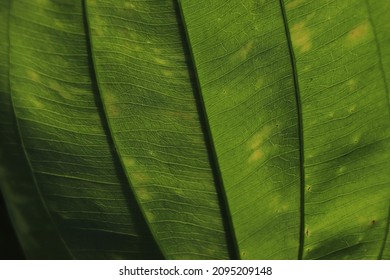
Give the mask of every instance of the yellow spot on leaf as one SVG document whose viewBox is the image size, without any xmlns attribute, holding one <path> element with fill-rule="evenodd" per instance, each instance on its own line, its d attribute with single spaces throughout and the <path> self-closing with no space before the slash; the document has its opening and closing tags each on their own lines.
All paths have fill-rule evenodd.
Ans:
<svg viewBox="0 0 390 280">
<path fill-rule="evenodd" d="M 172 77 L 173 75 L 172 71 L 167 70 L 163 70 L 162 72 L 164 76 L 168 77 Z"/>
<path fill-rule="evenodd" d="M 249 53 L 253 48 L 253 41 L 249 41 L 237 52 L 237 57 L 241 60 L 243 60 L 247 58 Z"/>
<path fill-rule="evenodd" d="M 129 168 L 135 166 L 136 162 L 134 158 L 130 157 L 125 157 L 124 160 L 124 164 L 126 168 Z"/>
<path fill-rule="evenodd" d="M 298 6 L 303 3 L 303 0 L 296 0 L 289 2 L 287 5 L 287 9 L 293 9 L 297 7 Z"/>
<path fill-rule="evenodd" d="M 39 81 L 39 76 L 40 78 L 39 74 L 34 71 L 30 70 L 28 70 L 27 73 L 27 77 L 32 80 L 35 81 Z"/>
<path fill-rule="evenodd" d="M 155 57 L 154 61 L 159 64 L 162 65 L 167 65 L 168 64 L 166 60 L 164 59 L 158 58 L 160 57 Z"/>
<path fill-rule="evenodd" d="M 150 177 L 145 173 L 141 172 L 135 172 L 132 174 L 132 178 L 134 181 L 134 183 L 139 184 L 145 183 L 150 181 Z"/>
<path fill-rule="evenodd" d="M 260 131 L 253 136 L 248 143 L 249 147 L 254 150 L 255 149 L 259 148 L 263 143 L 270 135 L 271 132 L 273 128 L 271 125 L 270 125 L 263 127 Z"/>
<path fill-rule="evenodd" d="M 258 149 L 256 150 L 252 153 L 248 159 L 248 163 L 250 163 L 255 162 L 259 160 L 264 156 L 264 152 L 262 150 Z"/>
<path fill-rule="evenodd" d="M 29 100 L 31 107 L 38 109 L 43 109 L 45 107 L 43 103 L 38 100 L 37 98 L 30 98 Z"/>
<path fill-rule="evenodd" d="M 58 91 L 62 90 L 62 88 L 59 84 L 58 82 L 54 81 L 49 81 L 48 83 L 49 87 L 53 90 Z"/>
<path fill-rule="evenodd" d="M 248 163 L 250 163 L 258 161 L 264 158 L 264 151 L 260 148 L 263 144 L 269 137 L 273 129 L 273 126 L 269 125 L 265 126 L 248 141 L 248 145 L 251 151 L 251 153 L 248 159 Z"/>
<path fill-rule="evenodd" d="M 348 81 L 347 84 L 349 88 L 350 91 L 352 92 L 356 90 L 356 81 L 353 79 L 352 79 Z"/>
<path fill-rule="evenodd" d="M 153 199 L 153 197 L 151 193 L 147 190 L 146 189 L 145 187 L 142 187 L 137 189 L 137 194 L 140 200 L 145 201 L 149 201 Z"/>
<path fill-rule="evenodd" d="M 118 105 L 114 104 L 107 104 L 106 107 L 107 114 L 111 117 L 119 117 L 121 112 L 120 107 Z"/>
<path fill-rule="evenodd" d="M 158 48 L 152 48 L 153 52 L 157 54 L 161 54 L 162 52 L 162 50 Z"/>
<path fill-rule="evenodd" d="M 136 6 L 132 3 L 130 2 L 132 1 L 126 1 L 124 5 L 125 9 L 134 9 L 135 7 Z"/>
<path fill-rule="evenodd" d="M 145 215 L 148 221 L 150 222 L 155 220 L 155 216 L 152 212 L 148 211 L 145 211 Z"/>
<path fill-rule="evenodd" d="M 344 166 L 342 166 L 338 168 L 337 173 L 339 175 L 341 175 L 345 173 L 346 169 L 346 167 Z"/>
<path fill-rule="evenodd" d="M 262 88 L 264 83 L 264 79 L 262 78 L 258 78 L 258 80 L 256 82 L 255 86 L 256 90 L 258 90 Z"/>
<path fill-rule="evenodd" d="M 367 21 L 365 21 L 358 26 L 351 30 L 347 35 L 347 42 L 352 43 L 357 43 L 367 38 L 370 28 L 369 22 Z"/>
<path fill-rule="evenodd" d="M 301 23 L 294 24 L 291 29 L 291 36 L 294 47 L 298 49 L 298 51 L 302 53 L 306 52 L 310 50 L 312 46 L 311 37 L 311 33 L 310 29 L 306 26 L 304 22 L 299 22 Z"/>
</svg>

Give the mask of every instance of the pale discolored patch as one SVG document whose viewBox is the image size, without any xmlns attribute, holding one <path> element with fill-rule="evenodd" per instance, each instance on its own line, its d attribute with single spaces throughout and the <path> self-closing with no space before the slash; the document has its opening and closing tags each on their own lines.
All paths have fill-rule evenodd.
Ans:
<svg viewBox="0 0 390 280">
<path fill-rule="evenodd" d="M 247 144 L 249 148 L 251 151 L 250 155 L 248 159 L 248 163 L 251 163 L 259 161 L 263 159 L 265 155 L 263 150 L 261 148 L 264 143 L 269 137 L 274 127 L 270 125 L 266 125 L 268 126 L 265 126 L 249 140 Z"/>
<path fill-rule="evenodd" d="M 130 2 L 132 1 L 126 1 L 124 4 L 124 8 L 127 9 L 135 9 L 135 5 L 132 3 Z"/>
<path fill-rule="evenodd" d="M 32 80 L 35 81 L 39 81 L 40 77 L 39 74 L 34 71 L 30 70 L 27 70 L 27 77 Z"/>
<path fill-rule="evenodd" d="M 61 91 L 63 89 L 57 81 L 51 80 L 53 81 L 49 81 L 48 84 L 51 89 L 57 91 Z"/>
<path fill-rule="evenodd" d="M 350 113 L 354 113 L 356 110 L 356 105 L 353 105 L 349 107 L 348 112 Z"/>
<path fill-rule="evenodd" d="M 151 193 L 144 187 L 140 188 L 138 188 L 136 193 L 140 200 L 145 201 L 149 201 L 153 199 L 153 197 Z"/>
<path fill-rule="evenodd" d="M 249 140 L 248 145 L 252 150 L 259 148 L 263 143 L 270 135 L 270 132 L 271 134 L 273 127 L 270 125 L 268 125 L 264 127 Z"/>
<path fill-rule="evenodd" d="M 254 151 L 253 152 L 248 159 L 248 163 L 250 163 L 258 161 L 264 156 L 264 152 L 262 150 L 258 149 Z"/>
<path fill-rule="evenodd" d="M 370 29 L 370 25 L 368 21 L 365 21 L 358 26 L 351 30 L 347 35 L 346 39 L 348 43 L 357 43 L 363 41 L 366 37 L 367 39 Z"/>
<path fill-rule="evenodd" d="M 345 173 L 346 171 L 346 167 L 344 166 L 340 166 L 342 167 L 339 167 L 336 173 L 338 174 L 336 175 L 341 175 Z"/>
<path fill-rule="evenodd" d="M 119 117 L 121 114 L 121 110 L 119 106 L 115 104 L 107 104 L 106 106 L 106 110 L 107 114 L 111 117 Z"/>
<path fill-rule="evenodd" d="M 293 9 L 297 7 L 303 3 L 303 0 L 294 0 L 290 2 L 286 5 L 287 9 Z"/>
<path fill-rule="evenodd" d="M 134 183 L 139 184 L 146 183 L 150 181 L 150 177 L 145 173 L 141 172 L 134 172 L 131 179 L 135 180 L 134 181 Z"/>
<path fill-rule="evenodd" d="M 145 211 L 145 215 L 147 219 L 149 222 L 153 222 L 156 218 L 154 214 L 153 213 L 149 211 Z"/>
<path fill-rule="evenodd" d="M 164 76 L 168 77 L 172 77 L 173 76 L 173 72 L 168 70 L 163 70 L 162 72 Z"/>
<path fill-rule="evenodd" d="M 184 71 L 175 72 L 179 75 L 177 76 L 180 77 L 186 80 L 189 80 L 190 78 L 190 74 L 188 70 L 182 70 Z"/>
<path fill-rule="evenodd" d="M 169 63 L 164 59 L 162 59 L 158 57 L 155 57 L 154 60 L 157 64 L 163 65 L 167 65 Z"/>
<path fill-rule="evenodd" d="M 161 54 L 162 53 L 162 49 L 158 48 L 152 48 L 152 51 L 157 54 Z"/>
<path fill-rule="evenodd" d="M 291 36 L 292 42 L 295 48 L 297 48 L 299 52 L 303 53 L 308 51 L 312 48 L 311 33 L 310 29 L 306 26 L 305 22 L 299 22 L 301 23 L 294 24 L 291 29 Z"/>
<path fill-rule="evenodd" d="M 249 41 L 242 47 L 238 50 L 235 56 L 235 58 L 241 60 L 245 60 L 248 56 L 249 52 L 253 49 L 253 45 L 254 45 L 253 41 Z"/>
<path fill-rule="evenodd" d="M 117 97 L 113 94 L 106 94 L 104 97 L 104 101 L 107 114 L 111 117 L 118 117 L 122 114 L 121 113 L 120 103 Z"/>
<path fill-rule="evenodd" d="M 311 71 L 312 68 L 311 65 L 305 65 L 303 69 L 303 73 L 304 71 L 305 73 Z"/>
<path fill-rule="evenodd" d="M 52 80 L 54 81 L 49 81 L 48 84 L 51 89 L 55 91 L 63 98 L 69 100 L 72 98 L 72 95 L 70 91 L 63 87 L 56 81 Z"/>
<path fill-rule="evenodd" d="M 356 86 L 356 81 L 354 79 L 350 79 L 347 83 L 348 89 L 349 87 L 350 92 L 354 92 L 355 91 L 357 87 Z"/>
<path fill-rule="evenodd" d="M 136 164 L 136 160 L 134 158 L 130 157 L 125 157 L 123 161 L 124 164 L 126 168 L 134 167 Z"/>
<path fill-rule="evenodd" d="M 62 21 L 56 20 L 55 19 L 54 23 L 52 23 L 54 27 L 58 29 L 63 30 L 65 29 L 65 26 Z"/>
<path fill-rule="evenodd" d="M 255 89 L 258 90 L 262 88 L 264 84 L 264 79 L 262 78 L 258 78 L 255 84 Z"/>
<path fill-rule="evenodd" d="M 39 109 L 43 109 L 45 107 L 44 104 L 35 97 L 34 98 L 30 98 L 29 101 L 31 107 L 34 108 Z"/>
<path fill-rule="evenodd" d="M 359 143 L 361 139 L 361 135 L 354 135 L 352 139 L 352 144 L 358 144 Z"/>
<path fill-rule="evenodd" d="M 115 95 L 113 94 L 107 94 L 104 96 L 104 100 L 106 104 L 115 104 L 119 103 L 119 102 Z"/>
</svg>

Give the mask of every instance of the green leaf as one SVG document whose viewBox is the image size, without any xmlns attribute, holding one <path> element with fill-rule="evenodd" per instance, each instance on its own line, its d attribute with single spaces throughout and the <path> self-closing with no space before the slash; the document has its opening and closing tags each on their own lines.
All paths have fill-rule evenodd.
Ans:
<svg viewBox="0 0 390 280">
<path fill-rule="evenodd" d="M 390 193 L 390 173 L 389 108 L 388 95 L 381 58 L 378 49 L 379 42 L 375 35 L 375 28 L 372 24 L 370 11 L 364 1 L 338 1 L 326 7 L 323 12 L 318 12 L 318 7 L 325 6 L 328 1 L 318 1 L 293 5 L 294 1 L 286 1 L 289 24 L 296 61 L 296 67 L 301 91 L 304 144 L 305 174 L 305 227 L 304 258 L 351 259 L 377 258 L 381 253 L 387 224 Z M 344 18 L 341 25 L 339 17 Z"/>
<path fill-rule="evenodd" d="M 17 126 L 20 134 L 22 147 L 33 175 L 36 187 L 50 216 L 51 223 L 63 242 L 63 246 L 73 258 L 159 258 L 159 252 L 154 244 L 137 208 L 133 196 L 128 189 L 107 132 L 96 90 L 88 49 L 82 3 L 62 1 L 58 2 L 46 1 L 33 2 L 29 1 L 13 1 L 11 9 L 10 30 L 10 85 Z"/>
<path fill-rule="evenodd" d="M 165 257 L 170 259 L 195 258 L 228 259 L 227 243 L 216 186 L 208 155 L 197 105 L 191 70 L 188 65 L 185 48 L 174 1 L 153 1 L 135 2 L 111 0 L 113 1 L 88 1 L 88 17 L 92 38 L 92 47 L 99 87 L 111 133 L 123 166 L 133 190 L 137 197 L 144 215 Z"/>
<path fill-rule="evenodd" d="M 0 3 L 0 182 L 11 218 L 23 248 L 28 258 L 132 259 L 390 259 L 389 221 L 390 211 L 390 104 L 389 100 L 390 62 L 390 2 L 385 0 L 367 0 L 333 1 L 326 0 L 232 1 L 149 0 L 145 1 L 107 0 L 64 1 L 36 0 L 7 0 Z"/>
<path fill-rule="evenodd" d="M 293 259 L 298 257 L 300 222 L 300 194 L 299 125 L 294 82 L 281 9 L 277 1 L 241 3 L 220 1 L 181 1 L 185 21 L 204 103 L 229 206 L 241 259 L 257 259 L 284 258 Z M 274 19 L 272 25 L 268 24 L 271 18 Z M 272 242 L 269 235 L 272 231 Z"/>
<path fill-rule="evenodd" d="M 27 258 L 42 259 L 54 258 L 59 259 L 69 258 L 69 254 L 65 249 L 59 236 L 50 220 L 47 210 L 41 201 L 39 190 L 37 190 L 32 173 L 22 146 L 19 131 L 17 130 L 13 106 L 10 94 L 9 75 L 9 15 L 10 1 L 6 0 L 0 2 L 0 37 L 0 105 L 0 186 L 3 194 L 14 226 L 17 230 L 17 235 Z M 44 245 L 45 250 L 41 250 Z"/>
</svg>

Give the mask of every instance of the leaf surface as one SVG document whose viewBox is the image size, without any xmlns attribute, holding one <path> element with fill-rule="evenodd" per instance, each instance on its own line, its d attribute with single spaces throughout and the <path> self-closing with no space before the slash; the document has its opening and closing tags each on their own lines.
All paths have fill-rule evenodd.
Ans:
<svg viewBox="0 0 390 280">
<path fill-rule="evenodd" d="M 300 89 L 303 125 L 305 173 L 305 236 L 303 258 L 314 259 L 375 259 L 381 255 L 388 225 L 390 166 L 390 135 L 388 94 L 381 55 L 378 50 L 382 40 L 378 40 L 372 20 L 375 16 L 364 1 L 338 1 L 332 2 L 324 0 L 304 2 L 304 1 L 285 1 L 292 46 L 293 46 Z"/>
<path fill-rule="evenodd" d="M 180 1 L 196 68 L 203 99 L 224 185 L 240 256 L 244 259 L 295 259 L 298 255 L 300 223 L 300 174 L 298 121 L 293 77 L 281 10 L 278 1 L 259 2 L 235 1 Z"/>
<path fill-rule="evenodd" d="M 113 138 L 131 186 L 136 195 L 144 215 L 165 257 L 172 259 L 183 259 L 202 258 L 224 259 L 229 257 L 228 245 L 214 176 L 210 163 L 196 100 L 196 90 L 192 82 L 192 71 L 188 64 L 185 46 L 182 39 L 180 21 L 176 12 L 176 1 L 162 1 L 158 0 L 134 2 L 116 1 L 87 1 L 88 9 L 88 19 L 92 37 L 92 47 L 99 87 Z"/>
<path fill-rule="evenodd" d="M 390 259 L 389 221 L 390 205 L 390 99 L 389 94 L 390 68 L 390 2 L 386 0 L 329 0 L 229 1 L 151 0 L 145 1 L 105 0 L 68 1 L 64 0 L 7 0 L 0 3 L 0 187 L 27 258 L 128 259 Z"/>
<path fill-rule="evenodd" d="M 10 1 L 6 0 L 0 2 L 0 39 L 0 118 L 0 186 L 7 205 L 10 216 L 14 226 L 17 230 L 17 234 L 23 248 L 26 257 L 37 259 L 46 259 L 51 258 L 62 259 L 66 259 L 70 257 L 68 252 L 64 248 L 63 243 L 51 222 L 47 210 L 42 203 L 40 195 L 36 188 L 35 182 L 21 145 L 19 133 L 17 129 L 10 92 L 9 83 L 9 19 Z M 45 250 L 40 249 L 43 244 L 47 247 Z"/>
<path fill-rule="evenodd" d="M 48 210 L 53 224 L 61 237 L 65 246 L 73 258 L 104 259 L 129 258 L 141 259 L 161 257 L 140 214 L 132 194 L 127 187 L 125 178 L 118 162 L 106 128 L 90 61 L 82 1 L 28 1 L 18 0 L 12 2 L 10 29 L 10 85 L 15 112 L 24 150 L 43 202 Z"/>
</svg>

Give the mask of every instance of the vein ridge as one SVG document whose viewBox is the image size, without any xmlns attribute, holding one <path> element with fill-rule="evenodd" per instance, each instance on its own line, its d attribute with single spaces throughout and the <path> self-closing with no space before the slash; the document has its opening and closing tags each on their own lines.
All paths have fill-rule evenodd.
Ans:
<svg viewBox="0 0 390 280">
<path fill-rule="evenodd" d="M 300 232 L 299 241 L 298 258 L 300 261 L 303 257 L 303 253 L 305 233 L 305 180 L 304 157 L 304 149 L 303 126 L 303 121 L 300 91 L 298 77 L 295 54 L 292 43 L 291 36 L 289 29 L 288 22 L 284 0 L 279 0 L 282 15 L 284 24 L 287 42 L 289 50 L 290 57 L 294 83 L 297 111 L 298 117 L 299 142 L 300 150 L 300 202 L 301 206 L 300 217 Z"/>
</svg>

